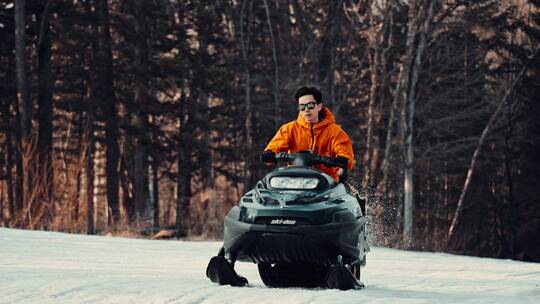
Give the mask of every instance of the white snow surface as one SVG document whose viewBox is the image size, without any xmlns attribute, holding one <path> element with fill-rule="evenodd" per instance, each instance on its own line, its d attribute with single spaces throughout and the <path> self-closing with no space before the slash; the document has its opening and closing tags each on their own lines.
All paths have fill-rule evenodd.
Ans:
<svg viewBox="0 0 540 304">
<path fill-rule="evenodd" d="M 373 247 L 367 258 L 367 266 L 362 269 L 362 280 L 366 285 L 365 289 L 350 291 L 293 288 L 275 289 L 265 287 L 261 281 L 255 264 L 238 262 L 236 268 L 238 273 L 247 277 L 251 287 L 220 286 L 209 281 L 205 275 L 205 269 L 210 258 L 217 253 L 222 243 L 213 242 L 162 241 L 79 235 L 0 228 L 0 303 L 232 303 L 236 304 L 295 303 L 315 304 L 332 303 L 540 303 L 540 264 L 435 253 L 415 252 Z"/>
</svg>

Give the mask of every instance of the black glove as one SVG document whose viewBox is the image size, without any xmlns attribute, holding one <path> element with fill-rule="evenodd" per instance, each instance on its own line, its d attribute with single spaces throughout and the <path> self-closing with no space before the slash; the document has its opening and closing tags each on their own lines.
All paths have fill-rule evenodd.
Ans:
<svg viewBox="0 0 540 304">
<path fill-rule="evenodd" d="M 263 163 L 270 165 L 274 163 L 275 159 L 275 153 L 272 151 L 265 151 L 261 154 L 260 158 Z"/>
<path fill-rule="evenodd" d="M 335 160 L 335 162 L 341 166 L 344 170 L 346 170 L 348 165 L 349 159 L 345 157 L 341 156 L 337 156 Z"/>
<path fill-rule="evenodd" d="M 347 172 L 349 159 L 345 157 L 341 156 L 337 156 L 339 157 L 336 157 L 335 162 L 340 165 L 340 166 L 343 170 L 342 174 L 339 177 L 339 181 L 340 183 L 344 183 L 347 179 L 348 175 Z"/>
</svg>

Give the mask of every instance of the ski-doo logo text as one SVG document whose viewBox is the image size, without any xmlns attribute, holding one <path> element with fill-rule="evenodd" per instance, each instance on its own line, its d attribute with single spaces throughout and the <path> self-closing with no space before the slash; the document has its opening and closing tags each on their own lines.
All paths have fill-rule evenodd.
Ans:
<svg viewBox="0 0 540 304">
<path fill-rule="evenodd" d="M 275 219 L 271 220 L 270 224 L 275 225 L 294 225 L 296 224 L 296 220 L 286 219 Z"/>
</svg>

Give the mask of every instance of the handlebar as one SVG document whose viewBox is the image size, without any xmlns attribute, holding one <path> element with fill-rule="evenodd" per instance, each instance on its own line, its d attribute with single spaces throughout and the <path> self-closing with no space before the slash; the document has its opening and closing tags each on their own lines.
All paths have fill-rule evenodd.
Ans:
<svg viewBox="0 0 540 304">
<path fill-rule="evenodd" d="M 343 169 L 343 170 L 347 170 L 347 166 L 345 166 L 341 163 L 332 158 L 327 156 L 323 156 L 307 151 L 305 152 L 292 153 L 282 152 L 276 154 L 275 159 L 277 162 L 282 161 L 291 163 L 298 166 L 311 166 L 321 164 L 325 165 L 327 167 L 339 167 Z"/>
<path fill-rule="evenodd" d="M 342 158 L 346 160 L 344 162 L 341 158 L 334 159 L 327 156 L 323 156 L 316 154 L 309 150 L 301 151 L 297 153 L 291 153 L 281 152 L 272 157 L 273 163 L 285 162 L 290 163 L 297 166 L 311 166 L 321 164 L 327 167 L 340 167 L 343 171 L 339 178 L 339 182 L 344 183 L 347 178 L 347 158 Z"/>
</svg>

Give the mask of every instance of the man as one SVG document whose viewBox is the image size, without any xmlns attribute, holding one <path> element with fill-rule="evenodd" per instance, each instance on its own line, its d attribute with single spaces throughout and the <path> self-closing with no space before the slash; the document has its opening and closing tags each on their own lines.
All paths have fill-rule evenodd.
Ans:
<svg viewBox="0 0 540 304">
<path fill-rule="evenodd" d="M 296 121 L 289 122 L 281 127 L 265 149 L 261 156 L 261 160 L 267 164 L 272 164 L 276 153 L 282 152 L 295 153 L 304 150 L 310 150 L 314 153 L 324 156 L 329 156 L 335 159 L 345 167 L 352 169 L 354 165 L 354 155 L 351 141 L 349 137 L 335 122 L 335 118 L 331 111 L 323 106 L 321 93 L 317 88 L 303 86 L 296 90 L 295 97 L 298 104 L 299 115 Z M 342 168 L 329 168 L 321 164 L 318 168 L 331 176 L 338 182 L 343 173 Z"/>
</svg>

